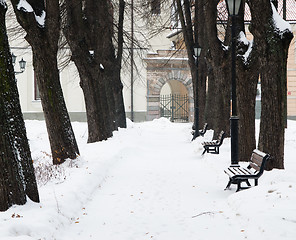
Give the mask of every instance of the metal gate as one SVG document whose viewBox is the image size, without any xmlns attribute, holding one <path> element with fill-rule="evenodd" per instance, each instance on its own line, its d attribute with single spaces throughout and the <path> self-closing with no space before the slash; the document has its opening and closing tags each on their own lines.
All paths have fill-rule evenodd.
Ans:
<svg viewBox="0 0 296 240">
<path fill-rule="evenodd" d="M 183 95 L 172 94 L 168 95 L 161 95 L 160 98 L 160 116 L 163 117 L 168 118 L 173 122 L 188 122 L 189 118 L 188 103 L 189 105 L 189 98 L 187 95 Z"/>
</svg>

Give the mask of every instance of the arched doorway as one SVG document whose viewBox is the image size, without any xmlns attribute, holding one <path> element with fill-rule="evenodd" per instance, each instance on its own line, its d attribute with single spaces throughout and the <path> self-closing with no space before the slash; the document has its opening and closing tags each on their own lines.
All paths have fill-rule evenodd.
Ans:
<svg viewBox="0 0 296 240">
<path fill-rule="evenodd" d="M 175 80 L 170 80 L 165 83 L 161 89 L 160 94 L 160 117 L 163 117 L 168 118 L 173 122 L 188 122 L 189 120 L 189 102 L 188 91 L 184 84 L 179 81 Z"/>
<path fill-rule="evenodd" d="M 171 94 L 182 95 L 188 95 L 188 106 L 184 109 L 188 109 L 188 114 L 183 118 L 188 121 L 193 121 L 194 117 L 194 111 L 193 88 L 191 76 L 189 67 L 188 62 L 187 54 L 185 50 L 158 50 L 157 53 L 149 53 L 145 59 L 147 66 L 147 109 L 146 120 L 152 120 L 161 117 L 161 95 Z"/>
</svg>

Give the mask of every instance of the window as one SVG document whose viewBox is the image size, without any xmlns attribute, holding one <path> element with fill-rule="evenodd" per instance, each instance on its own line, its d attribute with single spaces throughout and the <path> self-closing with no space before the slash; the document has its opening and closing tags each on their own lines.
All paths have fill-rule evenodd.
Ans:
<svg viewBox="0 0 296 240">
<path fill-rule="evenodd" d="M 161 4 L 160 5 L 160 0 L 151 0 L 151 13 L 155 15 L 159 15 L 161 12 L 160 6 Z"/>
<path fill-rule="evenodd" d="M 38 101 L 39 99 L 40 101 L 40 93 L 38 87 L 36 77 L 34 73 L 34 100 Z"/>
</svg>

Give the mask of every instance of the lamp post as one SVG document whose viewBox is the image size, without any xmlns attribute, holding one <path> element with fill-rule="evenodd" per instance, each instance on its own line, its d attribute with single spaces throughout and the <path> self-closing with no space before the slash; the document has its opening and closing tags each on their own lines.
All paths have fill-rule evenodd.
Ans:
<svg viewBox="0 0 296 240">
<path fill-rule="evenodd" d="M 236 87 L 236 47 L 235 43 L 236 31 L 235 33 L 236 27 L 236 17 L 238 14 L 241 3 L 241 0 L 226 0 L 226 2 L 228 13 L 231 18 L 232 23 L 231 28 L 232 50 L 232 59 L 231 80 L 231 84 L 232 108 L 232 112 L 230 120 L 231 142 L 231 166 L 238 166 L 238 123 L 239 119 L 237 115 L 237 110 Z"/>
<path fill-rule="evenodd" d="M 195 104 L 194 127 L 195 130 L 194 133 L 192 140 L 193 140 L 197 137 L 200 136 L 199 129 L 199 118 L 198 97 L 198 59 L 200 55 L 201 51 L 201 48 L 197 42 L 194 47 L 194 52 L 196 68 L 196 76 L 195 93 L 195 100 L 196 98 Z"/>
<path fill-rule="evenodd" d="M 25 70 L 26 65 L 26 61 L 22 59 L 19 61 L 20 71 L 14 71 L 14 72 L 16 75 L 24 72 Z M 13 66 L 15 66 L 16 60 L 16 55 L 15 57 L 14 53 L 12 53 L 12 62 Z"/>
</svg>

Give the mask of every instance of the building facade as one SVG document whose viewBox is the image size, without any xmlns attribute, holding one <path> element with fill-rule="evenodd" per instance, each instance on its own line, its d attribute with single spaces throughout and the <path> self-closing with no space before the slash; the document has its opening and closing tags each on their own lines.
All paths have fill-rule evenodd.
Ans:
<svg viewBox="0 0 296 240">
<path fill-rule="evenodd" d="M 130 64 L 123 65 L 122 76 L 124 88 L 123 93 L 127 117 L 131 117 L 131 111 L 133 111 L 134 121 L 141 121 L 152 120 L 161 116 L 168 117 L 173 121 L 193 121 L 193 94 L 192 81 L 189 68 L 187 61 L 187 54 L 185 50 L 176 50 L 176 37 L 181 37 L 177 22 L 171 15 L 175 10 L 170 7 L 162 6 L 160 1 L 153 1 L 150 6 L 154 21 L 149 23 L 144 19 L 135 19 L 134 23 L 135 33 L 139 39 L 143 37 L 147 40 L 144 48 L 140 49 L 134 48 L 135 64 L 133 79 L 131 79 Z M 23 58 L 27 63 L 25 71 L 16 75 L 22 109 L 25 119 L 43 119 L 43 114 L 37 86 L 34 76 L 34 70 L 32 64 L 32 57 L 31 48 L 22 40 L 10 37 L 11 50 L 17 57 L 15 68 L 15 72 L 20 72 L 17 62 Z M 67 108 L 72 121 L 86 121 L 85 107 L 83 94 L 79 84 L 79 76 L 74 64 L 71 61 L 66 67 L 62 68 L 60 74 L 62 87 Z M 296 120 L 296 66 L 295 37 L 293 38 L 289 49 L 288 66 L 288 89 L 287 93 L 288 111 L 288 117 Z M 296 5 L 295 1 L 286 0 L 289 4 L 293 4 L 294 11 L 287 11 L 287 19 L 291 24 L 294 36 L 296 36 Z M 148 38 L 152 25 L 157 27 L 158 24 L 166 27 L 160 32 Z M 130 26 L 130 19 L 127 15 L 125 25 L 128 29 Z M 133 85 L 133 93 L 131 90 L 131 85 Z M 129 49 L 124 50 L 128 53 Z M 175 102 L 178 97 L 179 101 Z"/>
</svg>

